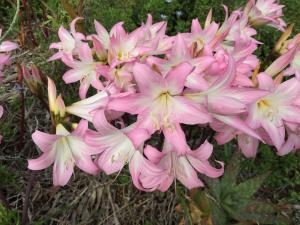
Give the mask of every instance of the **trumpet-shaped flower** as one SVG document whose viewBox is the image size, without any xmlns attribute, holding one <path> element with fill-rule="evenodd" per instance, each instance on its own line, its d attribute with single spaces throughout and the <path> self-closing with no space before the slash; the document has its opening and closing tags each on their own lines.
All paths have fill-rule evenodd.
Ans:
<svg viewBox="0 0 300 225">
<path fill-rule="evenodd" d="M 282 9 L 285 5 L 279 5 L 276 0 L 249 0 L 244 10 L 244 12 L 249 18 L 250 23 L 254 26 L 261 25 L 266 25 L 274 27 L 282 31 L 283 31 L 286 25 L 285 22 L 279 17 L 282 17 Z"/>
<path fill-rule="evenodd" d="M 92 52 L 90 48 L 87 43 L 83 43 L 79 49 L 78 56 L 80 61 L 75 60 L 68 58 L 63 58 L 64 63 L 71 67 L 72 69 L 66 72 L 63 76 L 63 80 L 67 83 L 71 83 L 75 82 L 80 81 L 79 95 L 81 99 L 85 98 L 91 84 L 95 89 L 100 90 L 105 89 L 102 83 L 99 79 L 100 74 L 106 74 L 109 68 L 99 63 L 94 62 Z"/>
<path fill-rule="evenodd" d="M 300 124 L 299 112 L 300 114 L 300 107 L 296 105 L 296 102 L 300 93 L 300 82 L 295 78 L 285 81 L 277 86 L 271 77 L 263 73 L 260 73 L 257 78 L 259 83 L 259 88 L 269 91 L 269 94 L 266 95 L 258 100 L 250 106 L 249 113 L 248 122 L 253 128 L 257 128 L 262 127 L 266 131 L 269 136 L 275 147 L 279 150 L 283 144 L 285 139 L 285 125 L 288 123 L 293 123 Z"/>
<path fill-rule="evenodd" d="M 267 93 L 264 91 L 257 91 L 256 89 L 246 88 L 235 88 L 230 86 L 235 76 L 235 64 L 233 58 L 229 56 L 229 59 L 226 71 L 223 75 L 209 86 L 206 90 L 199 92 L 194 92 L 190 91 L 185 94 L 186 97 L 200 104 L 205 106 L 212 116 L 216 119 L 228 125 L 244 132 L 248 134 L 257 138 L 260 138 L 258 134 L 251 129 L 239 116 L 241 113 L 245 113 L 249 104 L 253 103 L 257 99 L 258 99 Z"/>
<path fill-rule="evenodd" d="M 191 124 L 204 124 L 210 122 L 211 118 L 203 107 L 182 96 L 181 96 L 186 78 L 193 70 L 193 67 L 187 63 L 182 63 L 177 66 L 168 72 L 166 76 L 164 77 L 153 70 L 149 66 L 140 63 L 136 63 L 133 68 L 133 72 L 139 93 L 114 98 L 112 97 L 108 105 L 108 109 L 125 112 L 133 114 L 138 114 L 138 122 L 142 127 L 146 129 L 151 133 L 158 129 L 173 130 L 174 124 L 178 123 Z"/>
<path fill-rule="evenodd" d="M 67 113 L 75 115 L 81 118 L 89 121 L 92 122 L 93 117 L 96 111 L 102 108 L 105 108 L 107 104 L 108 100 L 108 96 L 106 91 L 104 90 L 90 97 L 74 103 L 69 106 L 66 107 L 65 110 Z"/>
<path fill-rule="evenodd" d="M 144 28 L 138 28 L 130 33 L 126 32 L 123 27 L 123 23 L 117 23 L 112 29 L 110 35 L 110 47 L 108 53 L 108 62 L 112 68 L 120 64 L 125 63 L 132 62 L 136 60 L 140 56 L 151 50 L 151 48 L 138 45 L 143 40 L 144 34 Z"/>
<path fill-rule="evenodd" d="M 88 145 L 84 142 L 83 137 L 88 126 L 87 121 L 82 120 L 77 126 L 75 130 L 71 133 L 67 130 L 65 128 L 62 124 L 58 124 L 56 128 L 56 134 L 54 135 L 49 134 L 38 131 L 35 131 L 32 135 L 33 140 L 35 143 L 43 153 L 39 158 L 35 159 L 28 160 L 28 168 L 32 170 L 40 170 L 44 169 L 48 167 L 54 163 L 53 170 L 53 184 L 56 186 L 62 186 L 66 185 L 70 178 L 73 173 L 74 165 L 78 167 L 82 170 L 90 174 L 96 174 L 99 170 L 95 165 L 92 160 L 91 155 L 97 153 L 94 148 Z"/>
<path fill-rule="evenodd" d="M 67 57 L 72 58 L 73 56 L 78 54 L 79 47 L 81 46 L 82 42 L 85 38 L 85 36 L 81 33 L 77 32 L 75 28 L 76 24 L 76 22 L 83 18 L 77 17 L 72 21 L 70 26 L 71 30 L 70 32 L 67 30 L 62 26 L 59 28 L 58 35 L 61 42 L 56 43 L 52 43 L 49 48 L 52 49 L 58 49 L 59 51 L 49 58 L 48 61 L 51 61 L 56 60 L 62 58 L 66 56 Z"/>
<path fill-rule="evenodd" d="M 146 190 L 141 186 L 139 181 L 141 173 L 147 170 L 147 173 L 159 175 L 162 171 L 154 166 L 153 164 L 143 157 L 143 153 L 141 149 L 143 142 L 150 136 L 146 130 L 142 129 L 132 129 L 134 126 L 120 130 L 113 126 L 107 121 L 104 110 L 98 110 L 93 119 L 93 123 L 98 132 L 90 131 L 87 134 L 85 139 L 88 144 L 96 148 L 101 153 L 96 162 L 101 169 L 107 174 L 111 174 L 120 171 L 129 162 L 129 169 L 134 183 L 136 187 L 142 190 Z"/>
<path fill-rule="evenodd" d="M 192 53 L 188 47 L 185 40 L 184 39 L 183 34 L 178 34 L 175 38 L 174 42 L 167 59 L 164 60 L 160 58 L 156 57 L 148 57 L 147 62 L 154 67 L 158 69 L 156 70 L 164 76 L 173 68 L 182 63 L 186 62 L 190 64 L 194 67 L 193 73 L 198 74 L 202 72 L 209 67 L 212 63 L 216 61 L 214 57 L 210 56 L 205 56 L 194 58 L 193 59 Z"/>
<path fill-rule="evenodd" d="M 164 143 L 163 151 L 161 152 L 148 144 L 145 149 L 145 154 L 147 158 L 158 166 L 164 169 L 164 174 L 158 176 L 154 176 L 157 174 L 152 174 L 152 176 L 146 173 L 142 174 L 141 179 L 142 185 L 146 188 L 157 189 L 161 191 L 165 191 L 168 189 L 175 179 L 179 180 L 183 185 L 190 189 L 204 186 L 203 182 L 197 177 L 197 172 L 201 173 L 209 177 L 215 178 L 221 176 L 223 173 L 223 163 L 219 162 L 221 164 L 221 168 L 217 169 L 211 166 L 208 160 L 211 155 L 213 150 L 213 146 L 209 142 L 205 141 L 197 150 L 191 151 L 186 145 L 186 150 L 185 154 L 177 154 L 174 150 L 174 145 L 167 142 Z"/>
</svg>

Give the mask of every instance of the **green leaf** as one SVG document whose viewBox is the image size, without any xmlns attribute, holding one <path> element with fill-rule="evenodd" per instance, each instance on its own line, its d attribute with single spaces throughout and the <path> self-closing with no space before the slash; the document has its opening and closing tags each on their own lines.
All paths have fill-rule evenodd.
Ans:
<svg viewBox="0 0 300 225">
<path fill-rule="evenodd" d="M 213 224 L 216 225 L 228 225 L 228 216 L 224 210 L 220 207 L 218 205 L 214 204 L 212 208 L 212 213 L 213 217 L 212 215 Z"/>
<path fill-rule="evenodd" d="M 213 197 L 214 198 L 219 202 L 220 200 L 221 188 L 219 179 L 211 178 L 205 176 L 201 176 L 200 174 L 201 179 L 203 180 L 206 185 L 207 189 L 209 192 Z"/>
<path fill-rule="evenodd" d="M 267 174 L 260 175 L 253 178 L 249 179 L 244 182 L 240 183 L 237 187 L 234 188 L 234 191 L 239 197 L 244 198 L 251 198 L 259 189 L 262 185 L 265 180 L 269 175 L 269 173 L 265 173 Z"/>
<path fill-rule="evenodd" d="M 241 156 L 240 152 L 236 151 L 235 150 L 229 162 L 225 168 L 224 174 L 221 180 L 222 186 L 223 187 L 231 187 L 235 185 L 236 183 L 237 177 L 239 173 L 240 167 Z"/>
</svg>

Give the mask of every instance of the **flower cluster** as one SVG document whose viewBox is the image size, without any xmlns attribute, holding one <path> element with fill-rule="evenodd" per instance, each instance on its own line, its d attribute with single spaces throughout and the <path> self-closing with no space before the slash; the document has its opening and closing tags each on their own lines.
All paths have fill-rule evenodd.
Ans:
<svg viewBox="0 0 300 225">
<path fill-rule="evenodd" d="M 131 32 L 124 30 L 122 22 L 117 23 L 108 32 L 100 23 L 95 21 L 96 34 L 85 35 L 76 31 L 76 22 L 83 18 L 77 18 L 71 23 L 70 32 L 61 26 L 58 32 L 60 42 L 51 44 L 50 48 L 59 50 L 48 60 L 62 60 L 70 69 L 62 76 L 66 84 L 80 82 L 79 93 L 80 101 L 66 106 L 61 95 L 58 96 L 54 82 L 48 77 L 49 106 L 53 123 L 56 128 L 55 134 L 49 134 L 37 131 L 32 135 L 33 140 L 43 153 L 39 158 L 29 160 L 29 170 L 41 170 L 53 164 L 53 185 L 65 186 L 73 173 L 74 165 L 87 173 L 96 174 L 101 171 L 107 174 L 118 173 L 127 163 L 135 186 L 141 190 L 148 191 L 158 190 L 166 191 L 176 179 L 188 188 L 203 187 L 203 183 L 198 177 L 198 172 L 214 179 L 223 175 L 223 162 L 210 160 L 214 147 L 207 140 L 196 149 L 190 149 L 182 125 L 193 125 L 211 128 L 215 134 L 214 139 L 221 145 L 237 137 L 238 145 L 246 157 L 255 157 L 260 142 L 275 146 L 279 155 L 283 155 L 300 147 L 300 80 L 300 49 L 298 36 L 291 40 L 283 39 L 280 48 L 281 56 L 267 68 L 260 69 L 260 62 L 254 52 L 261 43 L 255 39 L 256 32 L 255 27 L 259 25 L 269 25 L 281 30 L 285 29 L 280 5 L 271 0 L 250 0 L 245 8 L 234 11 L 229 15 L 225 6 L 226 16 L 222 25 L 212 21 L 212 14 L 210 10 L 203 27 L 197 19 L 193 19 L 190 33 L 179 33 L 175 36 L 166 35 L 166 22 L 153 23 L 151 15 L 140 27 Z M 164 136 L 163 149 L 158 149 L 148 141 L 158 132 Z M 72 123 L 72 114 L 81 119 L 79 123 Z M 130 115 L 134 122 L 128 124 L 123 118 Z"/>
<path fill-rule="evenodd" d="M 0 85 L 1 85 L 3 78 L 3 70 L 5 66 L 10 64 L 10 55 L 9 53 L 14 50 L 18 48 L 18 46 L 17 44 L 10 41 L 0 41 Z M 3 108 L 0 104 L 0 118 L 2 117 L 3 113 Z M 0 39 L 2 35 L 2 29 L 0 29 Z M 2 137 L 0 134 L 0 142 L 1 144 Z"/>
</svg>

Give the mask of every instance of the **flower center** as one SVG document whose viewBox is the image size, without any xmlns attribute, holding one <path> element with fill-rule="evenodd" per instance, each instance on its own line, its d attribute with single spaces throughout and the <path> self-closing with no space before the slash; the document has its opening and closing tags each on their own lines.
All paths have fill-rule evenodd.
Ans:
<svg viewBox="0 0 300 225">
<path fill-rule="evenodd" d="M 128 52 L 120 51 L 119 51 L 117 55 L 118 60 L 121 61 L 125 59 L 129 58 L 129 53 Z"/>
<path fill-rule="evenodd" d="M 270 121 L 274 121 L 275 118 L 278 112 L 278 108 L 277 110 L 276 108 L 272 106 L 271 102 L 265 99 L 260 100 L 257 104 L 258 108 L 264 117 L 269 119 Z"/>
<path fill-rule="evenodd" d="M 173 128 L 173 126 L 170 120 L 171 108 L 172 97 L 168 91 L 162 91 L 154 101 L 154 107 L 153 105 L 154 110 L 151 113 L 152 122 L 154 126 L 156 129 L 160 129 L 161 127 L 174 129 Z"/>
</svg>

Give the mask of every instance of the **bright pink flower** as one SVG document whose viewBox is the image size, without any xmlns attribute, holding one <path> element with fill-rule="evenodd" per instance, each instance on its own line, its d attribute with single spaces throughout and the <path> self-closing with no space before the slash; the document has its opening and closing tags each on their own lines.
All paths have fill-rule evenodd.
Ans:
<svg viewBox="0 0 300 225">
<path fill-rule="evenodd" d="M 251 25 L 255 26 L 260 25 L 266 25 L 274 27 L 282 31 L 284 31 L 284 30 L 286 26 L 285 22 L 279 17 L 282 17 L 282 9 L 285 5 L 279 5 L 276 0 L 257 0 L 255 3 L 255 0 L 249 0 L 244 10 L 244 14 L 248 16 L 250 21 Z"/>
<path fill-rule="evenodd" d="M 91 155 L 96 153 L 94 148 L 91 147 L 84 142 L 83 137 L 88 126 L 87 121 L 82 120 L 77 126 L 75 130 L 71 133 L 64 128 L 62 124 L 58 124 L 56 128 L 56 134 L 54 135 L 49 134 L 38 131 L 35 131 L 32 135 L 33 140 L 43 153 L 40 157 L 36 159 L 28 160 L 28 168 L 32 170 L 40 170 L 44 169 L 48 167 L 54 162 L 53 171 L 53 184 L 56 186 L 62 186 L 66 185 L 70 178 L 73 173 L 74 164 L 75 165 L 84 171 L 90 174 L 96 174 L 99 170 L 94 164 L 91 158 Z"/>
</svg>

